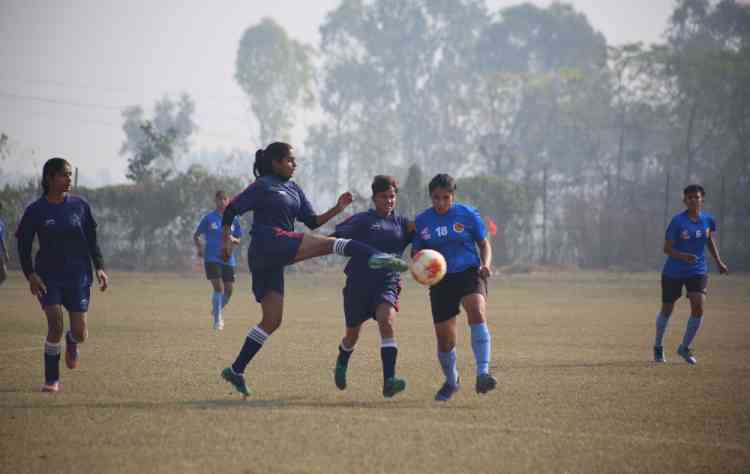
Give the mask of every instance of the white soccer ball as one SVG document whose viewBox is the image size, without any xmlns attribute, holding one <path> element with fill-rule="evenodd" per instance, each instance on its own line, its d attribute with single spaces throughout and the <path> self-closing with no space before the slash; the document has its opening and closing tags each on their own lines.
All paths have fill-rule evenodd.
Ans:
<svg viewBox="0 0 750 474">
<path fill-rule="evenodd" d="M 447 269 L 447 264 L 445 258 L 437 251 L 429 249 L 419 250 L 413 257 L 410 267 L 411 274 L 416 281 L 424 285 L 431 286 L 437 284 L 445 276 Z"/>
</svg>

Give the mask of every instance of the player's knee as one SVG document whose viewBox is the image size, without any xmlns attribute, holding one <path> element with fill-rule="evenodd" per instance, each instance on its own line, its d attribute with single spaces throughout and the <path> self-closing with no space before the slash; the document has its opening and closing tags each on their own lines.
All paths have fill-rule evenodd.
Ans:
<svg viewBox="0 0 750 474">
<path fill-rule="evenodd" d="M 59 343 L 62 339 L 63 333 L 63 329 L 62 325 L 52 324 L 48 325 L 47 341 L 54 343 Z"/>
</svg>

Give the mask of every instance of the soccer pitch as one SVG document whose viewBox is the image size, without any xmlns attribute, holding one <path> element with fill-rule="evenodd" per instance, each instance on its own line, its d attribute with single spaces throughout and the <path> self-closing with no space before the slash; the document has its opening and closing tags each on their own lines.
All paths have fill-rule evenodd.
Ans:
<svg viewBox="0 0 750 474">
<path fill-rule="evenodd" d="M 80 370 L 69 371 L 61 364 L 62 392 L 52 395 L 38 392 L 42 381 L 42 343 L 47 325 L 22 276 L 14 271 L 0 293 L 0 473 L 164 472 L 311 473 L 668 472 L 750 472 L 750 276 L 711 276 L 705 321 L 695 343 L 699 366 L 689 366 L 674 354 L 683 334 L 689 309 L 685 298 L 678 302 L 665 339 L 666 365 L 651 363 L 655 316 L 659 305 L 659 274 L 569 273 L 493 277 L 489 288 L 488 315 L 493 337 L 492 368 L 500 383 L 496 391 L 482 397 L 473 392 L 474 366 L 465 316 L 460 315 L 458 354 L 463 387 L 451 402 L 440 404 L 432 398 L 442 382 L 425 288 L 407 280 L 396 325 L 399 354 L 397 373 L 408 380 L 407 390 L 393 399 L 383 399 L 377 324 L 368 322 L 350 363 L 348 390 L 336 390 L 331 374 L 343 328 L 340 273 L 288 273 L 284 322 L 249 367 L 246 376 L 254 395 L 245 401 L 220 379 L 219 371 L 232 362 L 249 328 L 258 323 L 260 307 L 249 297 L 249 274 L 240 272 L 232 301 L 225 311 L 226 330 L 217 333 L 211 329 L 209 283 L 198 275 L 112 273 L 110 291 L 94 294 L 89 321 L 89 339 L 82 347 Z"/>
</svg>

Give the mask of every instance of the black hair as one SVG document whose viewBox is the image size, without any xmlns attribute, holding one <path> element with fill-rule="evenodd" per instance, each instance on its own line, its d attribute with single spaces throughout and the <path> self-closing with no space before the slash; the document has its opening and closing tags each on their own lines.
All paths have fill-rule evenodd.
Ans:
<svg viewBox="0 0 750 474">
<path fill-rule="evenodd" d="M 434 176 L 430 182 L 428 186 L 429 193 L 431 194 L 435 189 L 440 188 L 446 189 L 451 193 L 455 192 L 456 188 L 456 184 L 454 178 L 448 174 L 442 173 Z"/>
<path fill-rule="evenodd" d="M 256 178 L 267 175 L 274 174 L 272 165 L 272 161 L 277 161 L 290 156 L 291 152 L 292 146 L 287 143 L 281 142 L 275 142 L 268 145 L 265 150 L 261 149 L 257 150 L 255 156 L 255 161 L 253 167 L 253 173 Z"/>
<path fill-rule="evenodd" d="M 226 197 L 226 194 L 224 190 L 217 190 L 215 194 L 215 198 L 222 198 Z"/>
<path fill-rule="evenodd" d="M 398 185 L 396 180 L 393 176 L 385 175 L 376 175 L 373 179 L 371 186 L 373 197 L 378 193 L 386 191 L 392 187 L 395 193 L 398 193 Z"/>
<path fill-rule="evenodd" d="M 53 157 L 46 162 L 43 167 L 42 175 L 42 179 L 41 183 L 43 191 L 43 195 L 47 195 L 49 192 L 49 183 L 48 178 L 53 177 L 55 175 L 64 171 L 66 165 L 70 166 L 69 162 L 62 158 L 57 157 Z"/>
<path fill-rule="evenodd" d="M 701 185 L 696 184 L 692 184 L 683 189 L 683 196 L 686 196 L 687 194 L 698 193 L 703 197 L 706 195 L 705 190 Z"/>
</svg>

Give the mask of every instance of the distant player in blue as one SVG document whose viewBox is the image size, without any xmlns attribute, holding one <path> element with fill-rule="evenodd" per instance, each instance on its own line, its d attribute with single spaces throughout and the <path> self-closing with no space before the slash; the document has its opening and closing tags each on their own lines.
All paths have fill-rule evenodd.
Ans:
<svg viewBox="0 0 750 474">
<path fill-rule="evenodd" d="M 5 243 L 5 223 L 0 217 L 0 286 L 7 279 L 7 275 L 6 262 L 9 255 L 6 248 Z M 0 203 L 0 211 L 2 211 L 2 203 Z"/>
<path fill-rule="evenodd" d="M 108 277 L 103 268 L 103 259 L 98 245 L 96 232 L 97 226 L 88 203 L 81 198 L 70 194 L 72 169 L 69 163 L 61 158 L 52 158 L 44 164 L 42 176 L 43 196 L 27 207 L 16 231 L 19 258 L 24 273 L 29 282 L 31 293 L 38 298 L 47 318 L 48 330 L 44 351 L 45 382 L 41 390 L 45 392 L 57 392 L 60 388 L 59 364 L 63 331 L 63 307 L 68 311 L 71 329 L 65 334 L 66 340 L 65 362 L 69 369 L 77 368 L 79 361 L 79 346 L 87 338 L 86 315 L 89 308 L 90 292 L 93 278 L 91 266 L 93 262 L 101 291 L 107 290 Z M 34 236 L 38 238 L 39 248 L 33 263 L 31 255 Z"/>
<path fill-rule="evenodd" d="M 456 318 L 462 305 L 466 313 L 471 332 L 472 346 L 476 362 L 476 393 L 484 394 L 496 388 L 497 381 L 490 373 L 489 366 L 491 354 L 491 336 L 485 319 L 487 288 L 487 279 L 490 275 L 492 252 L 483 220 L 475 208 L 454 202 L 456 186 L 453 178 L 446 174 L 437 174 L 428 185 L 433 206 L 416 216 L 416 229 L 412 245 L 412 254 L 424 249 L 434 249 L 445 257 L 447 264 L 447 273 L 441 281 L 430 288 L 429 293 L 437 342 L 438 358 L 446 378 L 444 383 L 435 396 L 436 401 L 448 401 L 459 388 L 459 377 L 456 367 Z"/>
<path fill-rule="evenodd" d="M 362 324 L 369 319 L 376 319 L 381 337 L 381 357 L 384 377 L 383 394 L 387 399 L 406 389 L 406 381 L 395 376 L 395 371 L 398 349 L 394 334 L 393 325 L 398 309 L 401 280 L 399 272 L 383 269 L 371 269 L 365 257 L 352 257 L 345 268 L 347 279 L 343 293 L 346 330 L 345 335 L 339 346 L 339 353 L 335 368 L 335 382 L 338 389 L 345 390 L 348 363 L 359 337 Z M 356 214 L 335 227 L 334 237 L 356 239 L 386 253 L 401 255 L 410 242 L 413 234 L 414 225 L 406 218 L 394 214 L 398 189 L 397 181 L 391 176 L 377 175 L 371 184 L 374 209 Z"/>
<path fill-rule="evenodd" d="M 198 226 L 193 236 L 198 257 L 204 259 L 204 266 L 207 279 L 211 282 L 213 288 L 212 301 L 212 307 L 213 329 L 222 330 L 224 326 L 223 317 L 223 309 L 228 303 L 231 297 L 235 275 L 236 260 L 234 254 L 230 254 L 229 260 L 225 262 L 222 258 L 221 252 L 222 242 L 222 215 L 228 204 L 229 200 L 224 191 L 220 190 L 215 193 L 216 209 L 203 217 Z M 233 245 L 239 245 L 242 234 L 239 218 L 237 216 L 231 226 L 230 240 Z M 201 234 L 205 239 L 205 249 L 200 238 Z"/>
<path fill-rule="evenodd" d="M 303 260 L 333 253 L 366 259 L 370 268 L 387 268 L 403 272 L 408 269 L 407 263 L 398 257 L 380 252 L 375 248 L 357 241 L 295 232 L 294 223 L 299 220 L 312 230 L 324 224 L 344 210 L 352 201 L 351 193 L 344 193 L 339 197 L 336 205 L 323 214 L 315 214 L 303 191 L 291 178 L 296 168 L 296 160 L 292 146 L 281 142 L 275 142 L 256 152 L 253 170 L 256 180 L 232 200 L 224 212 L 222 221 L 223 239 L 222 255 L 226 262 L 231 254 L 231 226 L 236 216 L 249 211 L 254 212 L 248 258 L 252 281 L 252 290 L 262 309 L 262 321 L 250 330 L 239 354 L 233 364 L 222 371 L 222 377 L 244 396 L 248 396 L 249 392 L 243 375 L 246 367 L 268 338 L 281 324 L 283 312 L 284 278 L 284 267 Z"/>
<path fill-rule="evenodd" d="M 708 268 L 705 252 L 706 243 L 722 275 L 728 273 L 728 269 L 721 259 L 715 241 L 716 224 L 712 216 L 702 211 L 705 195 L 705 189 L 699 185 L 688 185 L 683 192 L 683 200 L 687 210 L 673 217 L 666 231 L 664 246 L 663 250 L 667 257 L 661 276 L 662 306 L 656 320 L 656 334 L 654 348 L 654 360 L 658 363 L 666 362 L 663 350 L 663 338 L 669 318 L 673 311 L 675 301 L 681 297 L 684 285 L 691 307 L 691 313 L 682 342 L 676 351 L 688 364 L 696 364 L 697 361 L 690 346 L 698 331 L 701 324 L 708 280 Z"/>
</svg>

